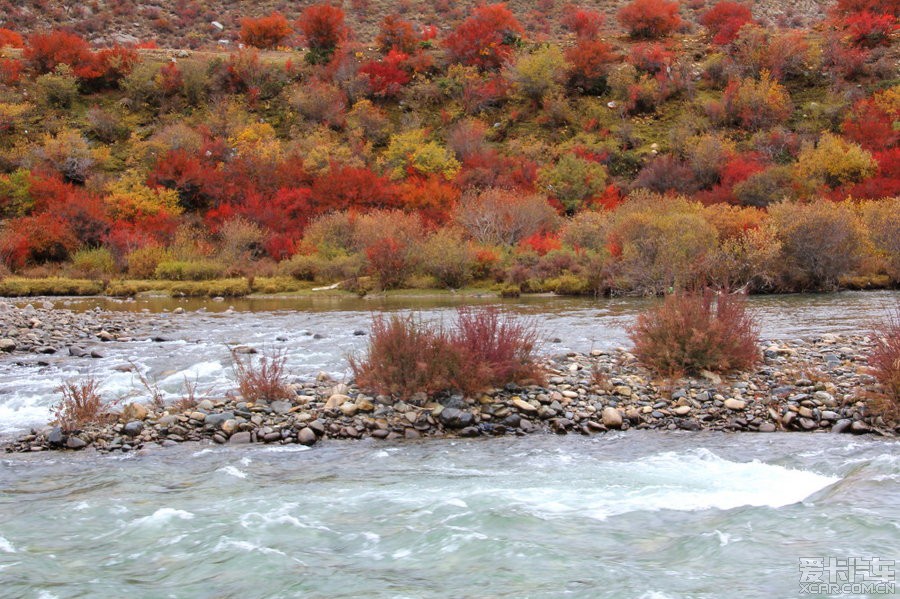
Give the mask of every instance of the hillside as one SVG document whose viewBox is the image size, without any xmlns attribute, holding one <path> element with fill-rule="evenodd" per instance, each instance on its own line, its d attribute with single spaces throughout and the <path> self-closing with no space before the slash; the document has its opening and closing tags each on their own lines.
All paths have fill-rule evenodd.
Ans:
<svg viewBox="0 0 900 599">
<path fill-rule="evenodd" d="M 115 288 L 123 295 L 151 287 L 179 293 L 214 293 L 202 281 L 240 276 L 215 292 L 241 294 L 266 288 L 262 278 L 280 276 L 282 286 L 336 284 L 363 293 L 376 288 L 482 286 L 508 293 L 661 293 L 676 287 L 712 284 L 763 292 L 896 285 L 900 278 L 900 82 L 897 71 L 897 7 L 889 0 L 847 0 L 806 28 L 773 26 L 732 1 L 697 10 L 668 0 L 633 0 L 610 20 L 594 10 L 568 7 L 553 25 L 560 39 L 542 42 L 502 3 L 476 8 L 449 31 L 439 32 L 395 16 L 383 19 L 364 45 L 340 9 L 324 4 L 306 8 L 295 24 L 278 18 L 250 20 L 242 41 L 265 49 L 98 47 L 67 31 L 26 35 L 0 28 L 0 212 L 0 259 L 9 274 L 30 277 L 61 275 L 96 278 L 105 287 L 116 278 L 140 279 Z M 302 35 L 302 48 L 290 49 L 289 37 Z"/>
<path fill-rule="evenodd" d="M 293 22 L 312 1 L 258 0 L 249 3 L 230 0 L 168 0 L 164 1 L 100 0 L 77 2 L 70 0 L 0 0 L 0 24 L 25 32 L 64 28 L 76 32 L 97 45 L 154 40 L 162 48 L 197 48 L 217 44 L 221 39 L 232 43 L 238 40 L 241 18 L 256 17 L 278 11 Z M 342 3 L 350 25 L 360 41 L 367 42 L 373 40 L 383 16 L 396 13 L 417 24 L 436 26 L 440 32 L 450 31 L 463 20 L 477 3 L 473 0 L 411 0 L 392 2 L 376 0 L 352 0 Z M 832 2 L 825 0 L 801 0 L 793 2 L 767 0 L 751 3 L 754 14 L 763 24 L 774 26 L 804 28 L 821 19 Z M 507 4 L 532 38 L 557 38 L 564 34 L 559 24 L 568 3 L 563 0 L 513 0 Z M 625 0 L 595 1 L 576 3 L 606 15 L 609 22 L 614 24 L 616 11 L 625 4 Z M 715 3 L 702 0 L 686 2 L 681 11 L 690 29 L 696 29 L 697 15 Z"/>
</svg>

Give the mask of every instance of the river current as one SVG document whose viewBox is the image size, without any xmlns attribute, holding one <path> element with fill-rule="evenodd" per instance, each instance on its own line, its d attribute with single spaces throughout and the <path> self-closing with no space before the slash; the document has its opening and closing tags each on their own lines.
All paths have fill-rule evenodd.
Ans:
<svg viewBox="0 0 900 599">
<path fill-rule="evenodd" d="M 109 456 L 91 452 L 11 455 L 0 458 L 0 598 L 60 599 L 81 597 L 200 598 L 548 598 L 553 597 L 679 599 L 885 596 L 872 594 L 802 595 L 800 558 L 900 560 L 900 441 L 832 434 L 743 434 L 630 431 L 586 438 L 573 436 L 401 442 L 330 442 L 311 448 L 292 446 L 235 448 L 189 445 Z M 454 301 L 324 301 L 272 299 L 214 302 L 55 300 L 61 308 L 150 310 L 165 340 L 102 344 L 103 360 L 56 358 L 45 365 L 8 358 L 0 360 L 0 431 L 10 434 L 46 421 L 53 387 L 66 378 L 94 373 L 109 396 L 124 395 L 140 383 L 115 367 L 131 361 L 173 398 L 185 376 L 223 392 L 231 387 L 228 342 L 284 351 L 291 371 L 301 379 L 323 370 L 340 379 L 346 375 L 346 354 L 363 348 L 373 311 L 422 309 L 426 318 L 444 318 L 452 311 Z M 888 292 L 752 298 L 767 339 L 788 339 L 820 334 L 864 332 L 899 296 Z M 538 319 L 545 353 L 628 345 L 624 329 L 646 301 L 533 299 L 506 303 L 507 308 Z M 180 305 L 187 314 L 171 314 Z"/>
</svg>

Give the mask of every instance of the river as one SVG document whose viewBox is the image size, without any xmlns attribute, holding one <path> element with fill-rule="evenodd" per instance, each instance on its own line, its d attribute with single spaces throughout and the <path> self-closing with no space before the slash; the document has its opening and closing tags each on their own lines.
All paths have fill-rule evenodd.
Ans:
<svg viewBox="0 0 900 599">
<path fill-rule="evenodd" d="M 742 434 L 630 431 L 590 437 L 531 436 L 522 438 L 404 442 L 328 442 L 310 449 L 298 446 L 228 448 L 190 445 L 109 456 L 92 452 L 12 455 L 0 458 L 0 597 L 47 599 L 86 597 L 197 598 L 483 597 L 684 599 L 801 597 L 799 558 L 900 560 L 900 443 L 892 439 L 826 434 Z M 103 344 L 104 360 L 40 357 L 49 365 L 7 356 L 0 361 L 0 427 L 9 434 L 46 421 L 55 386 L 64 378 L 95 374 L 110 397 L 127 393 L 138 381 L 115 368 L 130 360 L 174 398 L 185 375 L 221 392 L 230 387 L 228 342 L 284 351 L 291 371 L 301 379 L 322 370 L 345 377 L 347 353 L 362 349 L 373 311 L 417 309 L 427 318 L 446 318 L 455 300 L 314 300 L 294 298 L 212 302 L 161 300 L 126 302 L 92 299 L 54 300 L 60 308 L 146 310 L 166 342 L 145 340 Z M 625 328 L 648 301 L 532 298 L 504 303 L 511 310 L 538 319 L 545 353 L 627 345 Z M 864 331 L 900 297 L 896 292 L 751 298 L 767 339 Z M 877 596 L 851 592 L 840 597 Z"/>
<path fill-rule="evenodd" d="M 498 305 L 534 320 L 540 331 L 541 353 L 549 354 L 628 346 L 626 329 L 637 313 L 655 300 L 628 298 L 591 300 L 580 298 L 535 297 L 510 300 L 459 298 L 450 297 L 349 299 L 295 297 L 232 299 L 222 302 L 160 298 L 129 301 L 96 298 L 52 300 L 57 306 L 74 310 L 104 309 L 146 312 L 154 334 L 168 340 L 161 343 L 142 337 L 129 342 L 97 344 L 106 359 L 75 359 L 65 356 L 30 358 L 0 356 L 0 436 L 14 434 L 46 422 L 60 381 L 93 375 L 103 383 L 101 390 L 111 401 L 145 391 L 138 377 L 120 368 L 131 363 L 138 367 L 146 379 L 157 385 L 165 399 L 176 399 L 183 392 L 185 379 L 197 383 L 200 393 L 221 394 L 234 387 L 228 345 L 244 344 L 265 352 L 282 351 L 294 379 L 310 379 L 323 370 L 340 381 L 348 376 L 346 356 L 364 349 L 368 331 L 373 313 L 416 310 L 426 319 L 449 319 L 456 305 L 469 304 Z M 867 330 L 900 300 L 900 293 L 888 291 L 809 295 L 755 296 L 749 300 L 761 323 L 764 339 L 789 339 L 826 333 L 853 333 Z M 171 312 L 181 306 L 187 313 L 176 315 Z"/>
<path fill-rule="evenodd" d="M 800 557 L 900 559 L 900 462 L 898 441 L 827 434 L 730 434 L 634 431 L 587 438 L 568 436 L 398 443 L 334 442 L 310 449 L 294 446 L 243 448 L 176 447 L 126 455 L 68 454 L 15 456 L 0 462 L 0 596 L 12 598 L 140 597 L 145 598 L 438 598 L 486 597 L 683 598 L 798 598 Z"/>
</svg>

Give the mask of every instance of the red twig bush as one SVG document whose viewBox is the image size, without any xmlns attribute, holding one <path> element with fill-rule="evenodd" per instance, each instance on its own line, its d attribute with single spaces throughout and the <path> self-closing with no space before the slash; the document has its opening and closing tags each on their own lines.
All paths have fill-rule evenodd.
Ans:
<svg viewBox="0 0 900 599">
<path fill-rule="evenodd" d="M 628 334 L 634 344 L 634 353 L 642 363 L 663 375 L 697 374 L 703 371 L 724 372 L 750 369 L 759 359 L 758 339 L 759 329 L 747 308 L 744 296 L 733 294 L 718 294 L 708 289 L 700 293 L 678 293 L 668 296 L 661 305 L 640 315 Z"/>
<path fill-rule="evenodd" d="M 233 360 L 235 377 L 238 385 L 238 389 L 245 400 L 251 402 L 280 400 L 292 397 L 293 393 L 286 380 L 286 358 L 282 353 L 278 352 L 268 356 L 264 355 L 254 362 L 251 357 L 243 357 L 232 349 L 231 352 Z"/>
<path fill-rule="evenodd" d="M 883 393 L 876 403 L 876 408 L 884 414 L 895 418 L 900 416 L 900 307 L 897 307 L 874 332 L 875 343 L 868 357 L 869 365 L 873 374 L 882 387 Z"/>
<path fill-rule="evenodd" d="M 92 377 L 79 382 L 67 381 L 56 390 L 62 395 L 60 401 L 50 410 L 57 425 L 67 432 L 79 430 L 90 424 L 99 423 L 104 413 L 104 404 L 99 391 L 100 383 Z"/>
<path fill-rule="evenodd" d="M 453 341 L 466 358 L 468 365 L 466 376 L 473 376 L 490 384 L 501 384 L 533 378 L 540 378 L 540 374 L 535 364 L 534 355 L 537 343 L 537 330 L 534 323 L 500 311 L 495 308 L 476 309 L 468 308 L 460 308 L 457 312 L 457 320 Z"/>
<path fill-rule="evenodd" d="M 478 310 L 463 308 L 458 311 L 455 326 L 449 328 L 424 322 L 414 315 L 374 316 L 368 350 L 363 358 L 350 357 L 350 364 L 357 382 L 361 387 L 403 398 L 422 392 L 429 394 L 455 390 L 470 394 L 491 386 L 540 378 L 541 372 L 535 358 L 537 333 L 533 324 L 492 308 Z"/>
</svg>

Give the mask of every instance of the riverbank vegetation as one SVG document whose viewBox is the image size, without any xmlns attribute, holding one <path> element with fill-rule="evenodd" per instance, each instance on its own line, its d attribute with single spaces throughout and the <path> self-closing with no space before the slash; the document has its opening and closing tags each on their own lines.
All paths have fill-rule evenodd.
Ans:
<svg viewBox="0 0 900 599">
<path fill-rule="evenodd" d="M 873 332 L 874 346 L 868 358 L 869 364 L 873 374 L 881 386 L 881 392 L 875 399 L 876 409 L 896 419 L 900 417 L 900 306 L 897 306 L 882 322 Z"/>
<path fill-rule="evenodd" d="M 718 294 L 708 289 L 698 293 L 678 293 L 667 296 L 663 303 L 640 314 L 630 331 L 630 337 L 634 345 L 633 352 L 641 362 L 658 373 L 673 376 L 685 374 L 698 375 L 704 371 L 713 372 L 747 371 L 760 360 L 759 341 L 759 328 L 747 307 L 744 296 L 726 293 Z"/>
<path fill-rule="evenodd" d="M 513 383 L 537 382 L 543 378 L 536 355 L 537 333 L 536 324 L 492 308 L 477 309 L 459 308 L 454 323 L 429 323 L 414 315 L 374 316 L 368 347 L 363 357 L 351 357 L 350 364 L 358 386 L 404 399 L 420 393 L 427 396 L 446 391 L 458 391 L 471 395 L 488 388 Z"/>
<path fill-rule="evenodd" d="M 552 292 L 563 294 L 658 293 L 710 285 L 760 292 L 896 286 L 900 280 L 900 181 L 898 153 L 897 9 L 892 3 L 839 1 L 831 12 L 791 18 L 741 4 L 636 0 L 607 15 L 587 6 L 547 4 L 543 19 L 502 4 L 484 5 L 437 23 L 390 13 L 353 32 L 361 17 L 330 5 L 303 5 L 290 15 L 246 14 L 233 34 L 244 47 L 165 50 L 151 46 L 173 42 L 170 34 L 124 43 L 108 38 L 92 47 L 77 31 L 41 30 L 25 18 L 0 23 L 0 253 L 4 295 L 104 292 L 120 296 L 152 289 L 187 295 L 240 295 L 332 285 L 358 293 L 395 288 L 457 288 L 471 284 L 505 293 Z M 175 28 L 194 27 L 186 15 Z"/>
</svg>

